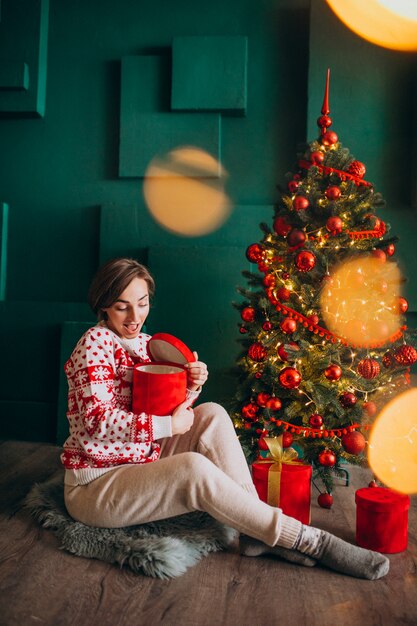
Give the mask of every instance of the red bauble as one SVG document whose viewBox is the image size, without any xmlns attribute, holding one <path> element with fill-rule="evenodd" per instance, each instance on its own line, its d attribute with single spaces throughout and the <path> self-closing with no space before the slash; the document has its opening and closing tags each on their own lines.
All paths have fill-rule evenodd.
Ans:
<svg viewBox="0 0 417 626">
<path fill-rule="evenodd" d="M 287 448 L 290 447 L 293 442 L 293 437 L 292 433 L 286 431 L 286 432 L 283 433 L 282 438 L 282 444 L 283 448 Z"/>
<path fill-rule="evenodd" d="M 341 191 L 339 187 L 334 185 L 329 187 L 328 187 L 325 192 L 326 197 L 330 200 L 337 200 L 341 195 Z"/>
<path fill-rule="evenodd" d="M 327 493 L 321 493 L 318 497 L 317 501 L 320 507 L 323 508 L 330 509 L 333 503 L 333 497 L 331 494 Z"/>
<path fill-rule="evenodd" d="M 255 377 L 256 379 L 260 379 L 262 376 L 263 373 L 264 372 L 260 371 L 255 373 Z"/>
<path fill-rule="evenodd" d="M 309 201 L 306 197 L 299 195 L 294 198 L 293 202 L 293 206 L 294 210 L 298 211 L 307 209 L 309 205 Z"/>
<path fill-rule="evenodd" d="M 287 272 L 283 272 L 282 275 L 282 279 L 284 280 L 288 280 L 290 276 L 291 275 Z"/>
<path fill-rule="evenodd" d="M 269 262 L 267 263 L 264 261 L 262 261 L 257 264 L 258 266 L 259 271 L 264 273 L 268 271 L 269 269 Z"/>
<path fill-rule="evenodd" d="M 261 407 L 266 407 L 268 400 L 270 399 L 270 395 L 266 393 L 261 393 L 263 392 L 259 393 L 258 394 L 256 400 L 257 404 Z"/>
<path fill-rule="evenodd" d="M 241 326 L 239 330 L 241 334 L 246 334 L 248 332 L 246 328 L 243 326 Z"/>
<path fill-rule="evenodd" d="M 275 291 L 273 288 L 269 288 L 266 290 L 266 294 L 268 298 L 272 305 L 276 306 L 278 303 L 278 301 L 276 297 Z"/>
<path fill-rule="evenodd" d="M 357 397 L 353 393 L 349 392 L 345 392 L 343 393 L 342 393 L 339 399 L 342 406 L 346 408 L 349 408 L 355 405 L 357 401 Z"/>
<path fill-rule="evenodd" d="M 335 465 L 337 459 L 335 454 L 330 450 L 325 449 L 318 456 L 318 460 L 320 464 L 327 467 L 331 467 Z"/>
<path fill-rule="evenodd" d="M 330 381 L 335 381 L 339 380 L 342 375 L 342 370 L 340 366 L 333 364 L 330 365 L 330 366 L 325 369 L 324 373 L 326 378 Z"/>
<path fill-rule="evenodd" d="M 264 439 L 264 437 L 260 437 L 258 441 L 258 449 L 265 451 L 269 450 L 268 446 Z"/>
<path fill-rule="evenodd" d="M 405 344 L 395 350 L 393 356 L 396 362 L 397 363 L 403 365 L 411 365 L 417 361 L 417 351 L 411 346 Z"/>
<path fill-rule="evenodd" d="M 286 367 L 280 372 L 279 377 L 279 381 L 282 387 L 288 389 L 292 389 L 296 388 L 300 385 L 302 378 L 300 373 L 294 368 L 290 367 Z"/>
<path fill-rule="evenodd" d="M 327 128 L 331 126 L 332 122 L 331 118 L 327 115 L 321 115 L 317 120 L 317 125 L 321 128 Z"/>
<path fill-rule="evenodd" d="M 387 256 L 392 257 L 395 252 L 395 245 L 392 243 L 390 243 L 385 249 Z"/>
<path fill-rule="evenodd" d="M 263 284 L 267 287 L 275 287 L 276 283 L 276 277 L 275 275 L 271 273 L 267 273 L 264 277 L 263 280 Z"/>
<path fill-rule="evenodd" d="M 295 193 L 297 189 L 300 185 L 301 184 L 300 181 L 294 180 L 292 180 L 288 182 L 288 188 L 291 193 Z"/>
<path fill-rule="evenodd" d="M 272 397 L 270 398 L 269 398 L 266 404 L 267 408 L 273 411 L 277 411 L 281 409 L 282 405 L 282 403 L 280 399 L 276 397 Z"/>
<path fill-rule="evenodd" d="M 259 410 L 259 408 L 256 404 L 252 403 L 248 403 L 242 407 L 241 413 L 245 419 L 254 420 Z"/>
<path fill-rule="evenodd" d="M 249 261 L 253 263 L 257 263 L 261 262 L 264 258 L 266 253 L 264 248 L 260 244 L 254 243 L 249 246 L 246 251 L 246 256 Z"/>
<path fill-rule="evenodd" d="M 398 299 L 398 308 L 400 313 L 406 313 L 408 309 L 408 302 L 405 298 L 400 296 Z"/>
<path fill-rule="evenodd" d="M 274 221 L 273 226 L 274 230 L 277 234 L 282 236 L 286 236 L 292 228 L 292 226 L 288 223 L 284 217 L 277 217 Z"/>
<path fill-rule="evenodd" d="M 334 216 L 332 216 L 327 219 L 326 224 L 326 229 L 333 235 L 341 233 L 343 229 L 343 222 L 340 217 Z"/>
<path fill-rule="evenodd" d="M 314 325 L 318 325 L 319 321 L 319 317 L 317 314 L 313 314 L 307 317 L 307 319 Z"/>
<path fill-rule="evenodd" d="M 321 151 L 315 151 L 311 153 L 310 158 L 311 162 L 316 165 L 319 165 L 323 163 L 324 161 L 324 153 Z"/>
<path fill-rule="evenodd" d="M 323 145 L 328 146 L 336 144 L 338 141 L 338 135 L 333 131 L 326 131 L 323 136 L 322 135 L 321 141 Z"/>
<path fill-rule="evenodd" d="M 364 436 L 360 432 L 355 431 L 349 432 L 343 436 L 341 441 L 343 447 L 347 453 L 355 455 L 362 453 L 366 446 L 366 441 Z"/>
<path fill-rule="evenodd" d="M 382 263 L 386 262 L 386 258 L 387 258 L 386 254 L 383 250 L 378 248 L 379 249 L 372 250 L 371 254 L 372 256 L 373 257 L 378 260 Z"/>
<path fill-rule="evenodd" d="M 268 320 L 262 324 L 262 326 L 263 330 L 267 332 L 271 331 L 273 327 L 273 324 Z"/>
<path fill-rule="evenodd" d="M 359 178 L 363 178 L 366 172 L 366 168 L 364 164 L 356 160 L 354 160 L 349 166 L 347 171 L 351 174 Z"/>
<path fill-rule="evenodd" d="M 253 322 L 255 318 L 255 309 L 252 307 L 245 307 L 241 312 L 241 316 L 244 321 L 249 322 Z"/>
<path fill-rule="evenodd" d="M 395 360 L 393 354 L 389 349 L 383 356 L 382 359 L 383 366 L 387 368 L 387 369 L 395 365 Z"/>
<path fill-rule="evenodd" d="M 320 415 L 316 413 L 317 414 L 312 414 L 309 419 L 309 423 L 312 428 L 320 428 L 323 424 L 323 417 Z"/>
<path fill-rule="evenodd" d="M 377 412 L 377 406 L 374 402 L 370 401 L 363 403 L 363 408 L 367 415 L 371 417 L 375 415 Z"/>
<path fill-rule="evenodd" d="M 297 328 L 297 323 L 294 319 L 287 317 L 281 321 L 280 326 L 281 330 L 285 333 L 287 334 L 291 334 L 295 332 Z"/>
<path fill-rule="evenodd" d="M 295 264 L 298 270 L 302 272 L 307 272 L 311 271 L 314 267 L 316 263 L 316 259 L 315 255 L 311 252 L 306 250 L 302 250 L 296 255 L 295 260 Z"/>
<path fill-rule="evenodd" d="M 368 485 L 369 488 L 374 488 L 378 486 L 377 482 L 374 480 L 372 480 Z"/>
<path fill-rule="evenodd" d="M 267 357 L 267 351 L 265 347 L 260 343 L 255 343 L 250 346 L 248 351 L 248 355 L 250 359 L 256 362 L 260 362 L 265 360 Z"/>
<path fill-rule="evenodd" d="M 276 295 L 279 300 L 284 301 L 289 301 L 291 296 L 291 291 L 283 286 L 276 291 Z"/>
<path fill-rule="evenodd" d="M 278 355 L 282 361 L 287 361 L 289 360 L 289 356 L 285 349 L 285 344 L 280 344 L 280 345 L 277 350 Z M 291 341 L 289 344 L 293 349 L 298 351 L 299 347 L 297 343 Z"/>
<path fill-rule="evenodd" d="M 378 376 L 380 372 L 380 367 L 379 363 L 375 359 L 369 358 L 364 358 L 358 363 L 357 370 L 360 375 L 364 378 L 369 380 L 374 378 Z"/>
<path fill-rule="evenodd" d="M 293 228 L 288 234 L 287 238 L 287 242 L 290 247 L 302 245 L 306 240 L 306 233 L 302 230 L 295 228 Z"/>
</svg>

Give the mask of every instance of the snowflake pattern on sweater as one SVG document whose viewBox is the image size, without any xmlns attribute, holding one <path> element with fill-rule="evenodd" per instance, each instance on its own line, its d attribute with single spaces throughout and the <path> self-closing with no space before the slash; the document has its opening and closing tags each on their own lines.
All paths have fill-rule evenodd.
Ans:
<svg viewBox="0 0 417 626">
<path fill-rule="evenodd" d="M 66 470 L 83 470 L 116 467 L 125 464 L 147 463 L 157 460 L 160 454 L 160 445 L 154 441 L 153 416 L 144 413 L 137 415 L 131 412 L 131 390 L 134 364 L 138 362 L 149 362 L 146 347 L 151 335 L 141 333 L 137 339 L 134 354 L 130 354 L 119 337 L 105 326 L 99 325 L 88 330 L 80 339 L 64 367 L 68 382 L 68 416 L 70 431 L 69 438 L 65 441 L 61 460 Z"/>
</svg>

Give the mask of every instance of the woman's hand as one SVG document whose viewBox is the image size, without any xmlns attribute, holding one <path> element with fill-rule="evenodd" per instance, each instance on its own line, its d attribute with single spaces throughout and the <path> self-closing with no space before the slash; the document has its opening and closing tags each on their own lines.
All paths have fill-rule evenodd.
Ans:
<svg viewBox="0 0 417 626">
<path fill-rule="evenodd" d="M 187 371 L 187 388 L 192 391 L 195 391 L 207 381 L 208 375 L 207 365 L 204 363 L 198 360 L 198 353 L 193 351 L 196 361 L 185 364 L 184 368 L 185 367 Z"/>
<path fill-rule="evenodd" d="M 188 432 L 191 428 L 193 424 L 194 420 L 194 412 L 190 405 L 190 400 L 186 400 L 175 408 L 172 415 L 172 435 L 181 434 Z"/>
</svg>

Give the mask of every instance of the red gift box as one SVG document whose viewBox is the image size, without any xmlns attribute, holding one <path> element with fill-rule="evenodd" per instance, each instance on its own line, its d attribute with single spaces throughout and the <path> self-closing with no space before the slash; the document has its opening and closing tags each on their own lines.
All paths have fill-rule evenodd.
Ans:
<svg viewBox="0 0 417 626">
<path fill-rule="evenodd" d="M 143 412 L 153 415 L 171 415 L 174 409 L 186 399 L 187 374 L 183 365 L 188 362 L 195 361 L 194 355 L 185 344 L 172 335 L 165 333 L 157 333 L 149 340 L 147 348 L 151 363 L 139 364 L 135 365 L 133 373 L 132 398 L 132 411 L 137 414 Z"/>
<path fill-rule="evenodd" d="M 355 498 L 357 506 L 356 531 L 356 542 L 361 547 L 384 553 L 397 553 L 406 550 L 408 541 L 408 510 L 410 506 L 410 497 L 387 488 L 379 487 L 363 488 L 356 491 Z"/>
<path fill-rule="evenodd" d="M 311 517 L 310 505 L 311 501 L 311 489 L 312 467 L 294 459 L 298 454 L 291 448 L 277 453 L 280 438 L 275 438 L 275 449 L 271 450 L 271 438 L 264 439 L 270 449 L 273 458 L 255 461 L 252 465 L 252 478 L 258 494 L 261 500 L 273 506 L 281 508 L 284 514 L 293 517 L 305 524 L 309 524 Z"/>
</svg>

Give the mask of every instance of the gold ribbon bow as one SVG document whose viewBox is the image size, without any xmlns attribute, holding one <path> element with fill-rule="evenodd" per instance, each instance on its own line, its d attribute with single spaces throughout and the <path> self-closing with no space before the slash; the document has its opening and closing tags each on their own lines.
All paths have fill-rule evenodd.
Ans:
<svg viewBox="0 0 417 626">
<path fill-rule="evenodd" d="M 273 462 L 268 471 L 267 503 L 270 505 L 277 506 L 280 502 L 280 476 L 283 463 L 292 464 L 299 464 L 298 455 L 295 449 L 291 448 L 284 449 L 282 445 L 282 434 L 281 436 L 272 438 L 265 438 L 263 439 L 267 445 L 269 457 L 256 462 L 262 464 Z"/>
</svg>

